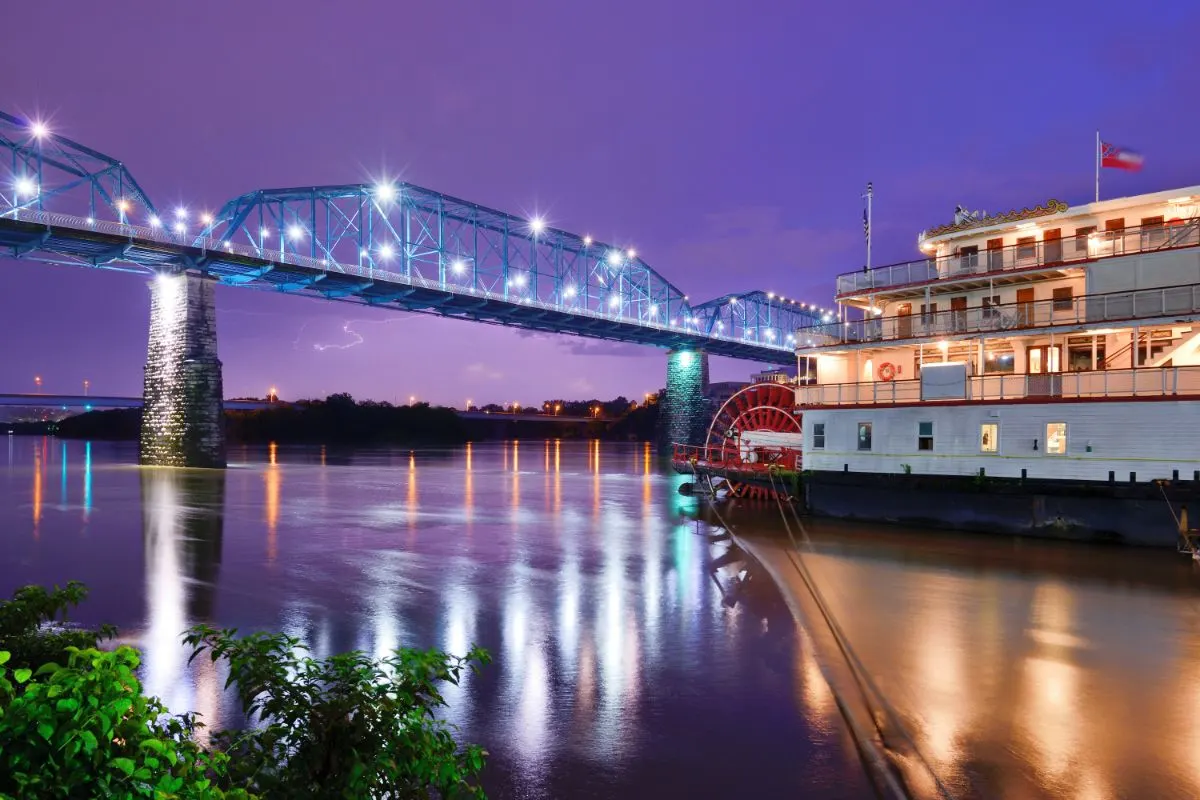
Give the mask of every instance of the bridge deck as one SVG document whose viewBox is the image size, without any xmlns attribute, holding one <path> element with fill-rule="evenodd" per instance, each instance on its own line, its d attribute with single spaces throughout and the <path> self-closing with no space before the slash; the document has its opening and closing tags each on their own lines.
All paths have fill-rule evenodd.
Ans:
<svg viewBox="0 0 1200 800">
<path fill-rule="evenodd" d="M 148 273 L 167 271 L 196 270 L 228 285 L 299 294 L 515 327 L 668 348 L 697 348 L 718 355 L 783 366 L 796 363 L 792 349 L 752 342 L 576 309 L 566 310 L 538 301 L 521 302 L 493 293 L 397 273 L 343 264 L 305 264 L 292 255 L 277 259 L 259 256 L 241 246 L 210 242 L 211 247 L 165 240 L 172 237 L 133 226 L 23 210 L 21 219 L 0 216 L 0 246 L 7 255 L 59 264 Z"/>
</svg>

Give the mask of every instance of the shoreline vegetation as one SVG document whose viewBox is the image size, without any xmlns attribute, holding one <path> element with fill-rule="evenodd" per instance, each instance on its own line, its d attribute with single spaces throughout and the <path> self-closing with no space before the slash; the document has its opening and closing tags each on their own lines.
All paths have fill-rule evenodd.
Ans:
<svg viewBox="0 0 1200 800">
<path fill-rule="evenodd" d="M 655 397 L 645 404 L 631 403 L 622 396 L 610 401 L 548 401 L 542 405 L 547 420 L 519 420 L 499 406 L 487 406 L 471 410 L 491 412 L 483 419 L 463 419 L 455 409 L 421 403 L 399 405 L 370 401 L 356 401 L 348 394 L 334 394 L 322 400 L 306 400 L 253 411 L 226 411 L 226 433 L 231 444 L 324 444 L 355 445 L 378 444 L 460 444 L 470 441 L 513 438 L 596 438 L 618 440 L 654 441 L 657 433 L 659 407 Z M 135 441 L 140 437 L 141 409 L 94 410 L 57 421 L 11 423 L 6 426 L 18 435 L 54 435 L 60 438 L 105 441 Z M 594 417 L 594 422 L 554 421 L 555 416 Z"/>
<path fill-rule="evenodd" d="M 117 632 L 112 626 L 90 629 L 67 624 L 67 612 L 86 598 L 87 587 L 72 581 L 64 588 L 22 587 L 0 605 L 0 798 L 106 797 L 211 800 L 288 800 L 329 797 L 484 798 L 479 779 L 487 754 L 483 748 L 457 741 L 457 729 L 437 717 L 446 702 L 441 691 L 490 662 L 487 652 L 473 646 L 465 656 L 401 647 L 378 659 L 358 651 L 318 659 L 297 638 L 277 633 L 241 633 L 200 624 L 179 633 L 192 658 L 221 662 L 244 716 L 241 726 L 199 737 L 204 722 L 188 710 L 167 708 L 158 698 L 146 695 L 137 676 L 142 656 L 133 646 L 103 647 Z"/>
</svg>

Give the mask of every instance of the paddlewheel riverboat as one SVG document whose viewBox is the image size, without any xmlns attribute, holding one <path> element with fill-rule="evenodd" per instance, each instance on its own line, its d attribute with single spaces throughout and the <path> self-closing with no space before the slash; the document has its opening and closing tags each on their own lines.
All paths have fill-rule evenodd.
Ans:
<svg viewBox="0 0 1200 800">
<path fill-rule="evenodd" d="M 845 273 L 836 279 L 838 318 L 796 330 L 797 356 L 814 367 L 815 383 L 787 386 L 751 386 L 720 409 L 703 448 L 676 451 L 676 468 L 727 474 L 733 494 L 754 494 L 738 471 L 770 473 L 778 461 L 803 473 L 802 497 L 813 512 L 836 516 L 1156 544 L 1176 541 L 1159 487 L 1168 486 L 1170 503 L 1182 503 L 1197 495 L 1200 482 L 1200 309 L 1200 185 L 1072 207 L 1057 200 L 998 215 L 959 209 L 953 220 L 919 235 L 920 260 Z"/>
</svg>

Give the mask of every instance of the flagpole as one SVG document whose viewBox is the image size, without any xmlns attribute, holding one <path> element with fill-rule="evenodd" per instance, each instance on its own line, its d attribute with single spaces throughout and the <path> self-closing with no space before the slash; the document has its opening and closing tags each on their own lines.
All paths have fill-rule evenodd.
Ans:
<svg viewBox="0 0 1200 800">
<path fill-rule="evenodd" d="M 867 201 L 867 225 L 866 248 L 866 265 L 869 271 L 871 264 L 871 240 L 872 208 L 873 184 L 869 182 L 868 184 L 866 197 Z"/>
<path fill-rule="evenodd" d="M 1100 181 L 1101 159 L 1101 141 L 1099 132 L 1097 129 L 1095 144 L 1095 201 L 1099 203 L 1100 195 Z"/>
</svg>

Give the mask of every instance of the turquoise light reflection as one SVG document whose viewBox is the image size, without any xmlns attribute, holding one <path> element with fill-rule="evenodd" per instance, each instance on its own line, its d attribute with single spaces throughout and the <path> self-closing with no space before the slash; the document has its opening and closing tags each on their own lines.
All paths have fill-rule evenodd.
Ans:
<svg viewBox="0 0 1200 800">
<path fill-rule="evenodd" d="M 92 470 L 91 441 L 85 442 L 84 465 L 83 488 L 83 517 L 85 521 L 89 518 L 92 507 Z"/>
</svg>

